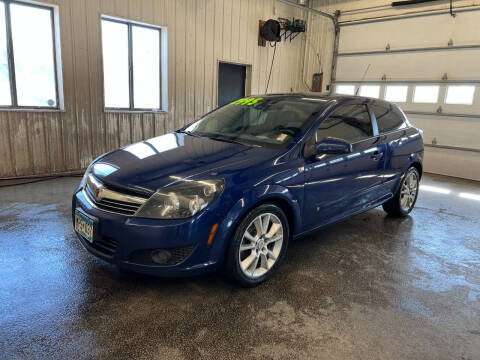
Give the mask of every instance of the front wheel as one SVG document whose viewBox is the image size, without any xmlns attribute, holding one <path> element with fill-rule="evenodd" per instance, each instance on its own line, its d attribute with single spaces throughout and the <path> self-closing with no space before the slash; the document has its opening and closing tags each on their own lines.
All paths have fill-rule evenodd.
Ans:
<svg viewBox="0 0 480 360">
<path fill-rule="evenodd" d="M 401 184 L 397 192 L 393 198 L 383 204 L 383 208 L 389 215 L 397 217 L 403 217 L 409 214 L 414 208 L 418 195 L 420 176 L 418 170 L 414 167 L 410 167 L 405 174 L 401 181 Z"/>
<path fill-rule="evenodd" d="M 278 206 L 271 204 L 263 204 L 250 211 L 237 227 L 228 251 L 226 265 L 229 275 L 239 284 L 245 287 L 253 287 L 269 279 L 280 263 L 285 254 L 288 245 L 289 233 L 289 229 L 288 222 L 284 213 Z"/>
</svg>

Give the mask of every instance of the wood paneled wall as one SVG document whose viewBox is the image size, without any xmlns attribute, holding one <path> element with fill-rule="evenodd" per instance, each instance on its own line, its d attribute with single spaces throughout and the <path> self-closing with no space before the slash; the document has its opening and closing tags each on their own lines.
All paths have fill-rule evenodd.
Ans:
<svg viewBox="0 0 480 360">
<path fill-rule="evenodd" d="M 84 169 L 95 156 L 127 144 L 166 133 L 180 127 L 216 107 L 218 60 L 251 65 L 251 94 L 264 93 L 273 53 L 273 47 L 257 47 L 258 21 L 262 19 L 293 16 L 306 18 L 305 12 L 272 0 L 43 0 L 59 6 L 60 32 L 65 110 L 56 112 L 0 111 L 0 178 L 61 173 Z M 104 112 L 103 97 L 100 18 L 102 14 L 168 27 L 168 113 Z M 311 73 L 317 71 L 311 61 L 304 70 L 304 55 L 307 50 L 310 58 L 316 58 L 315 53 L 323 53 L 323 47 L 328 46 L 328 40 L 319 40 L 314 33 L 306 35 L 315 39 L 315 50 L 310 49 L 303 34 L 292 42 L 283 42 L 278 45 L 269 92 L 306 91 L 302 76 L 311 85 Z M 309 29 L 322 32 L 322 19 L 309 17 Z"/>
</svg>

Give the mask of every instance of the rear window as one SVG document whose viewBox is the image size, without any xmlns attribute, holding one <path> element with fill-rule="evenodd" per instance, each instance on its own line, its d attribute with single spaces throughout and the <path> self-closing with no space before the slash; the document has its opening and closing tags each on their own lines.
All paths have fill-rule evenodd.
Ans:
<svg viewBox="0 0 480 360">
<path fill-rule="evenodd" d="M 377 122 L 379 133 L 383 133 L 397 130 L 407 127 L 403 119 L 396 109 L 392 106 L 385 105 L 387 106 L 372 105 L 371 108 L 375 115 Z"/>
</svg>

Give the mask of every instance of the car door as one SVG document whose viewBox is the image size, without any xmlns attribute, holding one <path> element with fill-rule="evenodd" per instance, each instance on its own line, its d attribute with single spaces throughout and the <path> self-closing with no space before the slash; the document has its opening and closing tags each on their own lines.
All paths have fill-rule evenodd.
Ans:
<svg viewBox="0 0 480 360">
<path fill-rule="evenodd" d="M 381 175 L 384 165 L 384 146 L 380 145 L 377 130 L 373 123 L 366 104 L 350 103 L 341 106 L 332 112 L 327 119 L 323 120 L 306 143 L 304 148 L 305 166 L 305 176 L 304 227 L 306 231 L 310 230 L 354 213 L 375 201 L 379 196 L 375 189 L 382 181 Z M 352 145 L 352 152 L 348 154 L 316 154 L 315 143 L 330 137 L 344 140 Z"/>
</svg>

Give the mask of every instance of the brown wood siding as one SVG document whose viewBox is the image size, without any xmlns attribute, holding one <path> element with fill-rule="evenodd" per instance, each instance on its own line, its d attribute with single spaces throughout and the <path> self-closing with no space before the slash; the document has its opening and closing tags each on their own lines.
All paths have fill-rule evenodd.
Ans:
<svg viewBox="0 0 480 360">
<path fill-rule="evenodd" d="M 94 157 L 129 143 L 160 135 L 185 125 L 217 106 L 217 77 L 219 60 L 250 65 L 251 78 L 250 89 L 252 94 L 264 93 L 273 54 L 273 47 L 257 47 L 258 20 L 280 17 L 307 17 L 303 11 L 271 0 L 46 0 L 42 2 L 59 5 L 59 13 L 64 103 L 65 111 L 0 111 L 0 178 L 53 174 L 84 169 Z M 167 27 L 168 37 L 168 113 L 105 112 L 103 106 L 103 80 L 100 18 L 102 14 Z M 305 38 L 302 34 L 295 41 L 279 43 L 268 92 L 306 91 L 301 78 L 305 47 Z M 313 34 L 307 36 L 314 38 L 317 51 L 323 51 L 324 42 L 329 46 L 329 35 Z M 307 81 L 311 81 L 311 72 L 315 71 L 315 54 L 309 53 L 304 76 Z M 310 17 L 310 26 L 316 31 L 327 31 L 323 19 Z"/>
</svg>

